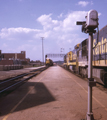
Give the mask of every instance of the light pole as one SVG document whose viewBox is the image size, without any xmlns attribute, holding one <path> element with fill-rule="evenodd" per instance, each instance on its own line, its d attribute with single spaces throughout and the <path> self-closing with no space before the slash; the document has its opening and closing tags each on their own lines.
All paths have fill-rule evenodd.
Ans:
<svg viewBox="0 0 107 120">
<path fill-rule="evenodd" d="M 41 37 L 42 41 L 42 54 L 43 64 L 44 66 L 44 52 L 43 41 L 44 37 Z"/>
</svg>

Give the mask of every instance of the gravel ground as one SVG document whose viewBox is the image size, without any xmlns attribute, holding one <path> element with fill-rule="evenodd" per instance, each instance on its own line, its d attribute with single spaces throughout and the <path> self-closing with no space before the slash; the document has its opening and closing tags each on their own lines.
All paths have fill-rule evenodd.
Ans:
<svg viewBox="0 0 107 120">
<path fill-rule="evenodd" d="M 32 71 L 30 70 L 41 68 L 39 67 L 30 67 L 32 68 L 27 68 L 16 70 L 4 71 L 0 71 L 0 80 L 6 79 L 12 77 L 16 76 L 20 74 L 26 73 Z"/>
</svg>

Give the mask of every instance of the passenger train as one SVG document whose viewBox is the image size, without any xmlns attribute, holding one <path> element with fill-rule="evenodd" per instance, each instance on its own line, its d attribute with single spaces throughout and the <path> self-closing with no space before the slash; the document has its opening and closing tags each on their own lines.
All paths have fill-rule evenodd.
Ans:
<svg viewBox="0 0 107 120">
<path fill-rule="evenodd" d="M 97 38 L 97 34 L 96 32 L 93 36 L 93 59 L 92 63 L 93 67 L 93 72 L 92 70 L 93 77 L 96 81 L 107 86 L 107 24 L 106 26 L 102 28 L 99 32 L 98 41 Z M 80 43 L 75 46 L 73 51 L 69 51 L 64 57 L 64 67 L 84 77 L 88 77 L 88 39 L 83 40 L 81 43 Z"/>
</svg>

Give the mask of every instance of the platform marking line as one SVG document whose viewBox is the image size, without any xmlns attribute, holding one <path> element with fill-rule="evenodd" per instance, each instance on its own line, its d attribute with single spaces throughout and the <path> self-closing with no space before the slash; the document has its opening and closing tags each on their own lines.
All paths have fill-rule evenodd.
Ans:
<svg viewBox="0 0 107 120">
<path fill-rule="evenodd" d="M 16 104 L 11 110 L 2 120 L 6 120 L 9 116 L 10 115 L 14 112 L 14 111 L 23 101 L 28 95 L 35 87 L 37 84 L 38 83 L 36 83 L 34 87 L 31 88 L 33 89 L 30 89 L 27 93 L 19 102 L 19 103 Z M 46 72 L 37 82 L 41 82 L 40 81 L 43 79 L 44 75 L 45 77 L 48 72 Z"/>
<path fill-rule="evenodd" d="M 80 85 L 76 80 L 72 79 L 72 77 L 66 73 L 65 72 L 65 71 L 63 72 L 68 76 L 76 83 L 88 94 L 88 91 L 83 88 L 84 87 Z M 97 103 L 101 105 L 101 107 L 103 107 L 107 112 L 107 108 L 100 102 L 93 96 L 92 97 Z"/>
</svg>

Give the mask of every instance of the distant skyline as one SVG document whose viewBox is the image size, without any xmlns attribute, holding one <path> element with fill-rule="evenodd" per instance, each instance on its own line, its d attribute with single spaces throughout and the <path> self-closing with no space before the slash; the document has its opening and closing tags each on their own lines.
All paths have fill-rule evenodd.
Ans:
<svg viewBox="0 0 107 120">
<path fill-rule="evenodd" d="M 66 53 L 70 51 L 68 50 L 73 50 L 75 45 L 79 43 L 85 39 L 88 38 L 88 34 L 85 34 L 81 32 L 81 26 L 76 26 L 76 21 L 85 21 L 85 17 L 87 12 L 92 9 L 94 9 L 98 11 L 99 15 L 99 29 L 103 28 L 107 23 L 107 15 L 106 10 L 107 0 L 100 1 L 96 0 L 91 0 L 93 1 L 87 0 L 88 1 L 74 0 L 0 0 L 0 49 L 1 49 L 3 53 L 18 53 L 21 51 L 26 51 L 26 57 L 31 59 L 32 60 L 41 60 L 42 62 L 42 42 L 41 37 L 44 37 L 44 55 L 50 53 L 61 53 L 61 48 L 64 48 L 63 53 Z"/>
</svg>

